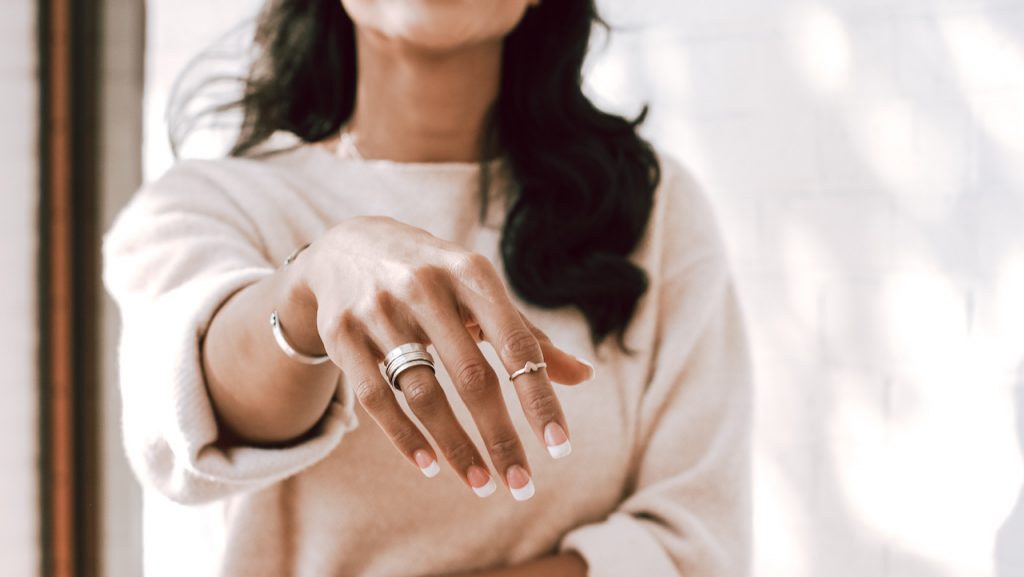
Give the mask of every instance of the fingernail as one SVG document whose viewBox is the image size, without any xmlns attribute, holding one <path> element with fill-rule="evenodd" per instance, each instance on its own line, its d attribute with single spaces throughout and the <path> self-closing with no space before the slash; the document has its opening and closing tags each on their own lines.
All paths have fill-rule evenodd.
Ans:
<svg viewBox="0 0 1024 577">
<path fill-rule="evenodd" d="M 415 460 L 421 471 L 426 477 L 431 478 L 435 477 L 440 472 L 440 468 L 436 460 L 425 450 L 419 450 L 414 453 Z"/>
<path fill-rule="evenodd" d="M 558 459 L 563 458 L 571 454 L 572 448 L 564 430 L 557 422 L 551 422 L 545 428 L 544 433 L 544 437 L 547 449 L 552 458 Z"/>
<path fill-rule="evenodd" d="M 589 371 L 589 375 L 583 382 L 589 381 L 593 379 L 596 373 L 594 365 L 588 361 L 580 357 L 574 355 L 574 358 L 581 364 L 587 367 Z"/>
<path fill-rule="evenodd" d="M 531 498 L 534 494 L 535 490 L 532 480 L 524 468 L 518 465 L 514 465 L 508 469 L 506 476 L 512 496 L 518 501 L 524 501 Z"/>
<path fill-rule="evenodd" d="M 478 466 L 473 465 L 467 471 L 467 477 L 471 485 L 473 490 L 479 497 L 484 498 L 495 492 L 496 488 L 496 483 L 485 470 Z"/>
</svg>

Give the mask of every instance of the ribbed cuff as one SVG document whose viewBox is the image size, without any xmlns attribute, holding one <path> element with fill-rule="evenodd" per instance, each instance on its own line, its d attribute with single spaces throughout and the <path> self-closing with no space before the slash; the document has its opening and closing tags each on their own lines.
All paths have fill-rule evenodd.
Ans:
<svg viewBox="0 0 1024 577">
<path fill-rule="evenodd" d="M 679 577 L 679 572 L 672 560 L 650 532 L 642 526 L 638 520 L 625 513 L 614 513 L 604 521 L 579 527 L 569 532 L 562 540 L 559 547 L 560 552 L 575 551 L 587 561 L 589 577 L 618 577 L 634 575 L 648 577 Z"/>
<path fill-rule="evenodd" d="M 144 474 L 168 497 L 181 502 L 203 502 L 245 489 L 265 486 L 298 472 L 325 457 L 339 442 L 344 433 L 357 426 L 354 393 L 346 386 L 335 396 L 315 430 L 301 443 L 283 448 L 239 447 L 223 450 L 213 444 L 218 438 L 217 423 L 203 373 L 200 343 L 216 310 L 236 291 L 274 272 L 268 268 L 249 268 L 224 272 L 196 279 L 162 295 L 157 302 L 141 307 L 126 317 L 121 349 L 126 445 L 141 453 Z"/>
</svg>

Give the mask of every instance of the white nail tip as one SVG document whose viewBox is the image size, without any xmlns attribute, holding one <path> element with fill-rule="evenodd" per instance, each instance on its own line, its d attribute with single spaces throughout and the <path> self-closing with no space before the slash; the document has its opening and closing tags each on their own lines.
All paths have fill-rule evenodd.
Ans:
<svg viewBox="0 0 1024 577">
<path fill-rule="evenodd" d="M 557 446 L 548 446 L 547 449 L 552 458 L 559 459 L 569 456 L 572 451 L 571 443 L 568 440 Z"/>
<path fill-rule="evenodd" d="M 475 492 L 478 497 L 484 498 L 489 496 L 495 492 L 497 487 L 495 482 L 493 478 L 488 480 L 487 484 L 483 486 L 479 487 L 473 487 L 473 491 Z"/>
<path fill-rule="evenodd" d="M 440 473 L 440 468 L 437 462 L 434 461 L 427 467 L 420 469 L 423 474 L 428 478 L 432 478 L 436 476 Z"/>
<path fill-rule="evenodd" d="M 596 373 L 594 365 L 582 358 L 574 355 L 574 357 L 577 361 L 586 366 L 590 369 L 590 376 L 582 382 L 587 382 L 593 379 Z"/>
<path fill-rule="evenodd" d="M 514 499 L 518 501 L 524 501 L 530 499 L 535 493 L 534 485 L 532 479 L 525 485 L 517 489 L 510 487 L 510 491 Z"/>
</svg>

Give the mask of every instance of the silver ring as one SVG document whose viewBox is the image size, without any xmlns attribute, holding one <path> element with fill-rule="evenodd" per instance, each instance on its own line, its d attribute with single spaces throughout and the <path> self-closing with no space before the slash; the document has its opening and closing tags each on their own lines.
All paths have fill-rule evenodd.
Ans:
<svg viewBox="0 0 1024 577">
<path fill-rule="evenodd" d="M 384 360 L 386 376 L 392 387 L 400 391 L 400 386 L 397 380 L 399 375 L 407 369 L 417 366 L 429 366 L 432 372 L 436 372 L 433 358 L 424 345 L 420 343 L 413 342 L 401 345 L 388 352 Z"/>
<path fill-rule="evenodd" d="M 423 360 L 433 363 L 434 361 L 433 357 L 427 352 L 414 351 L 412 352 L 405 353 L 395 358 L 392 362 L 387 365 L 385 370 L 390 380 L 395 373 L 397 368 L 408 362 Z"/>
<path fill-rule="evenodd" d="M 546 362 L 533 363 L 532 361 L 527 361 L 523 368 L 517 370 L 510 375 L 509 380 L 511 381 L 518 376 L 525 373 L 537 371 L 547 366 Z"/>
<path fill-rule="evenodd" d="M 387 365 L 398 356 L 408 352 L 418 351 L 426 353 L 427 351 L 424 344 L 416 342 L 405 343 L 394 348 L 387 353 L 384 360 L 384 364 Z"/>
<path fill-rule="evenodd" d="M 399 375 L 407 369 L 417 366 L 429 366 L 433 373 L 435 368 L 433 361 L 423 360 L 417 360 L 404 363 L 397 368 L 391 379 L 391 385 L 397 390 L 401 390 L 397 380 Z"/>
</svg>

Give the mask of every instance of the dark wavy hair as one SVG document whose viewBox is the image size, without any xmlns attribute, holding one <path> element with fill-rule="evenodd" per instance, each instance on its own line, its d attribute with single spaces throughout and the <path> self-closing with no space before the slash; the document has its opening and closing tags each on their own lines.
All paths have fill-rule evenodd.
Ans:
<svg viewBox="0 0 1024 577">
<path fill-rule="evenodd" d="M 576 305 L 588 322 L 591 340 L 595 347 L 614 331 L 620 348 L 631 355 L 623 336 L 648 283 L 647 273 L 629 260 L 647 226 L 661 172 L 654 149 L 637 133 L 648 109 L 631 120 L 599 110 L 582 92 L 582 69 L 594 25 L 608 26 L 599 18 L 593 0 L 549 0 L 527 10 L 521 23 L 505 38 L 500 93 L 489 117 L 489 137 L 482 147 L 494 146 L 503 154 L 517 187 L 504 221 L 500 245 L 505 271 L 512 288 L 521 299 L 546 309 Z M 258 20 L 255 37 L 255 56 L 240 97 L 214 111 L 241 111 L 241 128 L 229 155 L 246 156 L 278 130 L 289 131 L 308 144 L 333 137 L 354 111 L 357 74 L 354 24 L 338 0 L 269 0 Z M 484 189 L 481 221 L 486 216 L 487 193 Z M 172 117 L 172 148 L 178 146 Z"/>
</svg>

